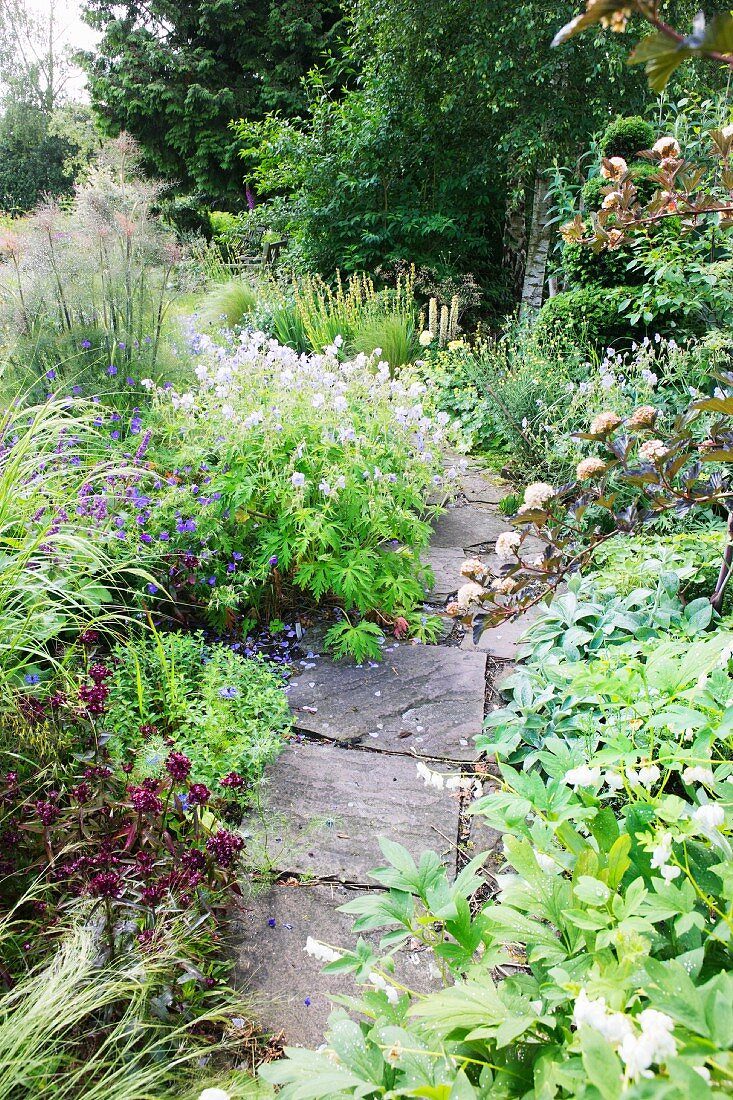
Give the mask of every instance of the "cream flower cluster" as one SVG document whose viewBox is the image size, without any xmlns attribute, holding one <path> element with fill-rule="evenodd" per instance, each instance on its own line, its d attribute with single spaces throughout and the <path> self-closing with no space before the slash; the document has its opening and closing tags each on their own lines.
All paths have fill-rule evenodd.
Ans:
<svg viewBox="0 0 733 1100">
<path fill-rule="evenodd" d="M 605 411 L 595 416 L 590 425 L 590 433 L 596 435 L 605 435 L 616 429 L 622 422 L 620 417 L 612 411 Z"/>
<path fill-rule="evenodd" d="M 631 414 L 626 423 L 628 428 L 634 430 L 647 427 L 652 427 L 657 417 L 657 410 L 652 406 L 648 405 L 644 405 L 639 407 Z"/>
<path fill-rule="evenodd" d="M 555 495 L 556 491 L 553 486 L 543 482 L 535 482 L 526 487 L 524 494 L 524 500 L 522 505 L 518 509 L 518 513 L 521 514 L 530 510 L 543 508 Z"/>
<path fill-rule="evenodd" d="M 485 564 L 476 558 L 471 558 L 464 561 L 460 568 L 460 574 L 473 580 L 477 580 L 487 574 L 488 570 Z"/>
<path fill-rule="evenodd" d="M 667 448 L 661 440 L 657 439 L 650 439 L 641 444 L 639 448 L 639 455 L 653 464 L 656 464 L 664 459 L 668 452 Z"/>
<path fill-rule="evenodd" d="M 606 163 L 602 164 L 600 169 L 600 173 L 603 178 L 611 180 L 615 182 L 620 180 L 627 174 L 628 170 L 627 162 L 621 157 L 612 157 L 607 159 Z"/>
<path fill-rule="evenodd" d="M 597 1031 L 610 1043 L 615 1046 L 624 1066 L 626 1078 L 635 1081 L 642 1077 L 652 1077 L 651 1066 L 663 1065 L 677 1054 L 677 1047 L 673 1032 L 674 1023 L 669 1015 L 647 1007 L 634 1018 L 607 1008 L 605 997 L 589 998 L 585 990 L 581 989 L 574 1006 L 573 1021 L 576 1027 L 590 1027 Z"/>
<path fill-rule="evenodd" d="M 652 147 L 652 152 L 656 153 L 661 159 L 676 159 L 680 157 L 680 146 L 677 140 L 672 136 L 663 136 L 658 139 Z"/>
<path fill-rule="evenodd" d="M 505 531 L 498 536 L 495 547 L 495 552 L 498 558 L 505 560 L 511 559 L 521 544 L 521 537 L 519 533 L 515 531 Z"/>
<path fill-rule="evenodd" d="M 576 477 L 580 480 L 588 480 L 601 474 L 605 471 L 606 465 L 604 461 L 596 457 L 592 456 L 579 461 L 576 470 Z"/>
</svg>

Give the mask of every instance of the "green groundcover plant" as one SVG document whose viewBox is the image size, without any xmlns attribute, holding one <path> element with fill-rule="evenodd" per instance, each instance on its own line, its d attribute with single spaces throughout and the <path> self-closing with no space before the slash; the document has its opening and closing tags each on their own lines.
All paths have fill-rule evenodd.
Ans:
<svg viewBox="0 0 733 1100">
<path fill-rule="evenodd" d="M 135 759 L 135 775 L 162 776 L 172 743 L 190 759 L 196 780 L 213 787 L 224 777 L 236 772 L 243 785 L 250 786 L 260 778 L 266 763 L 276 756 L 282 744 L 282 736 L 289 728 L 289 712 L 281 681 L 263 659 L 241 657 L 226 645 L 205 643 L 202 633 L 154 634 L 114 649 L 104 725 L 111 735 L 108 747 L 114 759 L 122 760 Z"/>
<path fill-rule="evenodd" d="M 684 686 L 687 691 L 704 671 L 706 635 L 714 616 L 709 601 L 702 597 L 683 606 L 678 596 L 679 578 L 673 573 L 664 573 L 655 590 L 638 588 L 625 596 L 617 596 L 613 589 L 602 590 L 575 577 L 527 633 L 517 652 L 526 659 L 501 688 L 511 698 L 508 706 L 490 714 L 477 744 L 483 751 L 527 768 L 541 759 L 546 743 L 597 746 L 628 710 L 630 687 L 656 668 L 657 654 L 673 659 L 686 648 L 691 655 Z M 637 700 L 634 720 L 642 727 L 641 714 L 654 715 L 656 724 L 678 711 L 680 686 L 674 681 L 669 685 L 655 682 L 650 701 Z M 726 635 L 718 632 L 713 638 L 724 639 Z"/>
</svg>

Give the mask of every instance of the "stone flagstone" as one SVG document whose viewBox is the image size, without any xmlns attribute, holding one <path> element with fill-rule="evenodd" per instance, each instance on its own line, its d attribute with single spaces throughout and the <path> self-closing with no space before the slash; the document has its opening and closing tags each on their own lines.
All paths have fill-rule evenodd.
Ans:
<svg viewBox="0 0 733 1100">
<path fill-rule="evenodd" d="M 484 849 L 491 851 L 487 866 L 493 874 L 501 862 L 498 833 L 477 817 L 460 822 L 460 793 L 425 785 L 416 767 L 424 755 L 432 769 L 452 776 L 476 756 L 473 738 L 483 724 L 487 655 L 510 662 L 528 618 L 485 633 L 477 648 L 468 636 L 461 648 L 400 645 L 386 648 L 381 665 L 356 667 L 321 657 L 322 639 L 315 630 L 308 632 L 306 657 L 298 663 L 287 694 L 299 729 L 334 743 L 313 743 L 298 735 L 268 769 L 259 807 L 242 827 L 252 864 L 302 877 L 298 885 L 277 884 L 242 902 L 232 942 L 236 982 L 257 997 L 259 1019 L 275 1033 L 284 1031 L 287 1044 L 316 1047 L 322 1042 L 331 1004 L 328 996 L 358 992 L 350 975 L 321 975 L 322 963 L 303 951 L 308 935 L 333 947 L 353 947 L 352 917 L 336 909 L 367 886 L 369 872 L 384 862 L 377 838 L 383 835 L 404 845 L 416 860 L 428 849 L 438 852 L 452 875 L 455 870 L 459 832 L 467 856 Z M 470 505 L 449 509 L 435 520 L 433 540 L 427 559 L 437 578 L 429 599 L 441 603 L 461 586 L 460 566 L 467 556 L 479 556 L 490 565 L 500 565 L 490 552 L 497 535 L 509 526 L 494 508 L 510 487 L 499 483 L 472 459 L 458 481 Z M 396 980 L 421 993 L 435 986 L 436 976 L 427 951 L 398 954 Z M 375 944 L 380 933 L 366 935 Z"/>
<path fill-rule="evenodd" d="M 431 602 L 444 603 L 448 596 L 456 592 L 463 579 L 460 575 L 460 568 L 467 555 L 462 549 L 451 549 L 431 547 L 423 559 L 433 572 L 434 578 L 433 586 L 426 593 Z"/>
<path fill-rule="evenodd" d="M 454 868 L 459 806 L 458 793 L 426 786 L 418 774 L 415 758 L 348 750 L 333 746 L 293 742 L 267 771 L 267 782 L 263 790 L 261 815 L 252 815 L 242 828 L 253 860 L 263 859 L 274 869 L 357 884 L 366 882 L 369 871 L 384 862 L 377 838 L 382 834 L 403 844 L 416 859 L 427 847 L 440 852 Z M 451 769 L 441 765 L 440 771 L 446 775 Z"/>
<path fill-rule="evenodd" d="M 431 547 L 438 548 L 469 551 L 473 548 L 486 544 L 495 542 L 499 534 L 509 527 L 504 518 L 490 511 L 468 505 L 449 509 L 437 516 L 433 522 L 434 533 L 431 539 Z"/>
<path fill-rule="evenodd" d="M 385 651 L 382 662 L 360 667 L 321 658 L 314 668 L 305 670 L 289 685 L 288 698 L 298 728 L 340 742 L 364 744 L 375 750 L 388 750 L 456 760 L 474 759 L 472 736 L 481 730 L 483 715 L 483 694 L 486 659 L 484 655 L 462 653 L 459 648 L 413 645 L 400 645 Z"/>
<path fill-rule="evenodd" d="M 459 480 L 460 488 L 467 500 L 473 504 L 498 504 L 511 490 L 511 485 L 507 482 L 493 481 L 488 477 L 472 471 L 461 475 Z"/>
<path fill-rule="evenodd" d="M 243 901 L 233 933 L 236 941 L 234 977 L 238 987 L 253 991 L 258 997 L 257 1018 L 264 1028 L 276 1033 L 284 1030 L 286 1044 L 317 1047 L 323 1040 L 327 1019 L 333 1007 L 327 995 L 358 995 L 360 991 L 351 974 L 322 976 L 323 962 L 306 953 L 305 947 L 308 936 L 332 947 L 354 948 L 357 938 L 352 932 L 354 915 L 337 912 L 338 907 L 365 893 L 344 888 L 341 884 L 293 886 L 276 884 L 268 890 Z M 441 986 L 427 950 L 400 953 L 397 957 L 396 980 L 419 993 Z M 378 948 L 380 933 L 360 934 Z"/>
</svg>

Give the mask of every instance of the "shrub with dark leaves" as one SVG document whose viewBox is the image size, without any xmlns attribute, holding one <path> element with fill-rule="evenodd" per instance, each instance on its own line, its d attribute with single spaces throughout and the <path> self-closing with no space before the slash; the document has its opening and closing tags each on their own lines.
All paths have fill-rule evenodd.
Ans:
<svg viewBox="0 0 733 1100">
<path fill-rule="evenodd" d="M 245 844 L 242 837 L 224 827 L 217 817 L 226 805 L 203 784 L 190 781 L 191 763 L 182 753 L 173 751 L 167 759 L 163 778 L 131 783 L 123 769 L 110 767 L 102 757 L 65 774 L 30 773 L 19 778 L 17 771 L 0 776 L 0 867 L 4 905 L 14 903 L 33 882 L 36 904 L 28 915 L 28 940 L 39 917 L 46 933 L 67 906 L 86 897 L 102 921 L 107 952 L 112 955 L 132 939 L 144 937 L 168 920 L 198 923 L 202 917 L 216 918 L 237 891 L 238 861 Z M 222 777 L 222 787 L 236 786 L 232 776 Z"/>
</svg>

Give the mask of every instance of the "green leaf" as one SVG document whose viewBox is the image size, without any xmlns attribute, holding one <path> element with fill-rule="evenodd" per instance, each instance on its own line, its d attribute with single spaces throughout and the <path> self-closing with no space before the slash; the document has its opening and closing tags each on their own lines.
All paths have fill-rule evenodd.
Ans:
<svg viewBox="0 0 733 1100">
<path fill-rule="evenodd" d="M 343 1065 L 357 1075 L 360 1079 L 381 1085 L 383 1075 L 383 1059 L 379 1051 L 375 1046 L 368 1044 L 360 1027 L 354 1020 L 344 1018 L 337 1021 L 330 1029 L 328 1035 L 329 1046 L 334 1050 Z"/>
<path fill-rule="evenodd" d="M 583 902 L 591 906 L 598 907 L 607 903 L 611 896 L 611 891 L 607 885 L 597 878 L 585 875 L 582 875 L 574 885 L 573 888 L 575 895 Z"/>
<path fill-rule="evenodd" d="M 661 32 L 655 32 L 640 41 L 629 57 L 629 64 L 644 64 L 650 88 L 657 92 L 662 92 L 671 76 L 683 61 L 692 56 L 693 52 Z"/>
<path fill-rule="evenodd" d="M 427 1020 L 439 1033 L 447 1034 L 456 1029 L 469 1029 L 489 1024 L 500 1025 L 506 1018 L 508 1014 L 506 1006 L 501 999 L 491 979 L 487 976 L 481 983 L 472 981 L 460 982 L 411 1006 L 409 1014 Z"/>
<path fill-rule="evenodd" d="M 627 870 L 631 865 L 629 854 L 631 847 L 631 837 L 626 833 L 617 838 L 609 853 L 608 860 L 608 871 L 607 884 L 612 891 L 617 889 Z"/>
<path fill-rule="evenodd" d="M 622 1091 L 622 1068 L 620 1060 L 610 1043 L 594 1028 L 584 1026 L 580 1030 L 583 1066 L 591 1083 L 597 1088 L 603 1100 L 618 1100 Z"/>
</svg>

